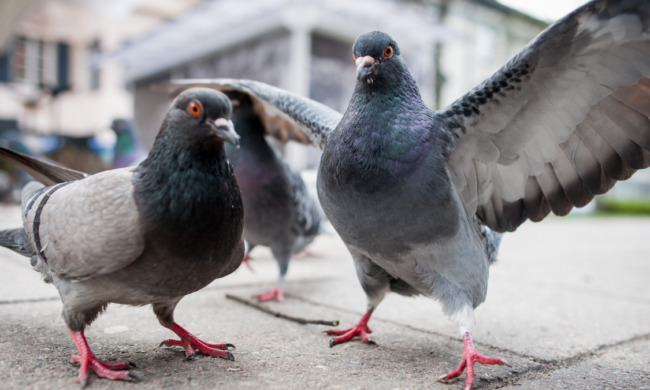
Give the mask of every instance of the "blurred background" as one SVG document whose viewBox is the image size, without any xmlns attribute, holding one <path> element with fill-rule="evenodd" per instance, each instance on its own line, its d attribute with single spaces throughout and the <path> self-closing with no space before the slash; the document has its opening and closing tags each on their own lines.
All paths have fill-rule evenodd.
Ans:
<svg viewBox="0 0 650 390">
<path fill-rule="evenodd" d="M 520 0 L 115 0 L 1 0 L 0 5 L 0 143 L 20 151 L 47 158 L 81 171 L 92 172 L 137 163 L 151 146 L 170 101 L 167 93 L 154 86 L 174 78 L 246 78 L 260 80 L 314 99 L 343 112 L 354 87 L 355 69 L 350 47 L 357 36 L 371 30 L 383 30 L 395 38 L 427 104 L 434 109 L 445 106 L 490 75 L 550 23 L 585 2 L 581 0 L 557 0 L 541 2 Z M 644 170 L 618 186 L 587 208 L 650 214 L 650 170 Z M 308 182 L 313 184 L 320 154 L 315 148 L 290 143 L 277 146 L 292 165 L 303 171 Z M 0 199 L 11 200 L 29 177 L 0 162 Z"/>
</svg>

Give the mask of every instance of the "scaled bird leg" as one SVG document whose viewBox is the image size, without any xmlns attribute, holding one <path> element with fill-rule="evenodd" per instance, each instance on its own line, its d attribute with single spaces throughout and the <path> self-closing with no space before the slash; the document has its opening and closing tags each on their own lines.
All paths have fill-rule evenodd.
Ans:
<svg viewBox="0 0 650 390">
<path fill-rule="evenodd" d="M 251 266 L 250 262 L 253 258 L 249 256 L 248 251 L 247 254 L 246 252 L 242 261 L 242 265 L 243 263 L 250 271 L 254 273 L 255 272 L 252 266 Z"/>
<path fill-rule="evenodd" d="M 474 370 L 473 363 L 478 362 L 484 364 L 497 364 L 510 366 L 506 361 L 498 357 L 487 357 L 479 354 L 473 344 L 470 332 L 466 332 L 463 336 L 464 344 L 463 352 L 461 360 L 459 364 L 455 369 L 450 371 L 446 374 L 438 378 L 438 381 L 441 381 L 451 379 L 460 376 L 464 369 L 466 368 L 466 373 L 465 390 L 471 390 L 474 384 Z"/>
<path fill-rule="evenodd" d="M 234 361 L 234 356 L 227 350 L 230 348 L 235 348 L 235 346 L 229 343 L 221 344 L 211 344 L 203 341 L 183 328 L 174 321 L 171 325 L 167 325 L 160 320 L 161 325 L 171 330 L 179 336 L 180 340 L 170 339 L 164 341 L 159 345 L 172 346 L 181 346 L 185 349 L 186 359 L 191 361 L 195 356 L 195 350 L 207 355 L 215 356 Z"/>
<path fill-rule="evenodd" d="M 330 329 L 323 332 L 327 334 L 337 336 L 330 339 L 330 348 L 337 344 L 343 343 L 349 341 L 355 337 L 360 337 L 364 343 L 375 344 L 375 342 L 368 337 L 366 333 L 372 333 L 371 329 L 369 328 L 367 324 L 372 313 L 372 310 L 367 310 L 357 323 L 350 328 L 342 330 Z"/>
<path fill-rule="evenodd" d="M 128 371 L 116 371 L 119 370 L 125 370 L 136 365 L 131 362 L 127 361 L 108 363 L 98 360 L 92 352 L 85 337 L 84 332 L 76 332 L 68 329 L 71 336 L 78 350 L 79 354 L 72 355 L 70 359 L 71 363 L 80 363 L 79 376 L 79 381 L 82 387 L 86 387 L 88 376 L 88 370 L 92 370 L 100 377 L 115 380 L 137 381 L 139 378 Z"/>
<path fill-rule="evenodd" d="M 277 286 L 266 292 L 265 293 L 257 294 L 254 296 L 261 302 L 266 302 L 275 299 L 281 303 L 284 299 L 283 295 L 282 286 Z"/>
</svg>

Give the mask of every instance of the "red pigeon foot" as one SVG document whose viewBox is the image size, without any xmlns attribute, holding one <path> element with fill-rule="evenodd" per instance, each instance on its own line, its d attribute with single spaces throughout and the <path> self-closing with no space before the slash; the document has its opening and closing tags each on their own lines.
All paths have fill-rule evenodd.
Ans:
<svg viewBox="0 0 650 390">
<path fill-rule="evenodd" d="M 438 381 L 441 381 L 451 379 L 460 376 L 464 369 L 467 369 L 466 373 L 465 390 L 471 390 L 474 384 L 474 363 L 477 362 L 484 364 L 497 364 L 510 366 L 506 361 L 498 357 L 487 357 L 480 354 L 473 345 L 470 333 L 466 332 L 463 337 L 464 341 L 463 355 L 459 364 L 455 369 L 438 378 Z"/>
<path fill-rule="evenodd" d="M 71 355 L 70 363 L 80 363 L 79 376 L 79 381 L 82 387 L 86 387 L 88 376 L 88 370 L 92 370 L 100 377 L 108 379 L 116 380 L 139 381 L 138 377 L 126 370 L 136 365 L 127 361 L 109 363 L 101 361 L 93 354 L 88 344 L 83 332 L 76 332 L 69 330 L 73 340 L 80 354 Z"/>
<path fill-rule="evenodd" d="M 330 347 L 349 341 L 355 337 L 360 337 L 364 343 L 375 344 L 375 342 L 368 337 L 366 333 L 372 333 L 371 329 L 368 327 L 367 323 L 373 311 L 368 310 L 355 325 L 350 328 L 343 330 L 337 330 L 333 329 L 325 330 L 324 333 L 331 335 L 338 336 L 330 339 Z"/>
<path fill-rule="evenodd" d="M 261 302 L 266 302 L 275 299 L 281 303 L 284 299 L 282 289 L 281 287 L 275 287 L 267 292 L 260 294 L 256 294 L 255 297 Z"/>
<path fill-rule="evenodd" d="M 160 346 L 181 346 L 185 349 L 186 359 L 191 361 L 195 356 L 195 350 L 206 355 L 215 356 L 234 361 L 234 356 L 227 350 L 230 348 L 235 348 L 235 346 L 229 343 L 219 344 L 211 344 L 203 341 L 174 322 L 171 326 L 162 325 L 171 330 L 179 336 L 180 340 L 170 339 L 162 342 Z"/>
</svg>

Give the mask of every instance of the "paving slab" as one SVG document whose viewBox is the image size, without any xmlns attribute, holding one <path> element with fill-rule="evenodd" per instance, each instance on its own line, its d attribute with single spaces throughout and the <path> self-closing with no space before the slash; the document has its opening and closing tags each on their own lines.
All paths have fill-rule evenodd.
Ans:
<svg viewBox="0 0 650 390">
<path fill-rule="evenodd" d="M 518 380 L 514 384 L 501 387 L 505 389 L 528 389 L 532 390 L 559 389 L 634 389 L 645 390 L 650 389 L 650 372 L 647 367 L 650 360 L 650 338 L 642 338 L 635 342 L 627 343 L 609 348 L 604 348 L 566 367 L 562 367 L 555 370 L 535 369 Z"/>
<path fill-rule="evenodd" d="M 650 218 L 568 218 L 551 218 L 539 224 L 528 223 L 503 239 L 499 262 L 492 267 L 488 299 L 477 311 L 476 345 L 482 353 L 501 356 L 511 362 L 512 367 L 476 366 L 477 389 L 508 388 L 648 388 L 650 356 L 650 261 Z M 159 325 L 150 308 L 113 305 L 87 330 L 88 342 L 99 357 L 108 361 L 129 359 L 139 364 L 133 372 L 143 380 L 138 384 L 92 379 L 90 388 L 123 389 L 239 388 L 304 389 L 461 389 L 464 378 L 445 385 L 434 380 L 457 364 L 462 346 L 454 323 L 444 316 L 437 301 L 389 295 L 371 318 L 372 337 L 379 346 L 367 345 L 357 341 L 329 348 L 323 325 L 302 325 L 269 315 L 225 297 L 229 293 L 246 299 L 274 285 L 278 269 L 269 251 L 258 247 L 253 253 L 253 273 L 244 267 L 181 301 L 175 314 L 178 323 L 208 341 L 234 343 L 236 362 L 201 356 L 187 362 L 179 348 L 157 348 L 161 341 L 174 335 Z M 76 389 L 77 368 L 67 361 L 75 350 L 60 316 L 61 305 L 55 288 L 44 283 L 25 258 L 0 248 L 0 361 L 0 388 Z M 318 239 L 309 249 L 319 256 L 300 256 L 292 260 L 285 288 L 286 302 L 264 304 L 267 308 L 292 316 L 341 321 L 340 328 L 352 325 L 365 309 L 365 297 L 356 277 L 351 257 L 338 237 L 334 233 Z M 15 227 L 21 222 L 18 207 L 0 206 L 0 228 Z"/>
</svg>

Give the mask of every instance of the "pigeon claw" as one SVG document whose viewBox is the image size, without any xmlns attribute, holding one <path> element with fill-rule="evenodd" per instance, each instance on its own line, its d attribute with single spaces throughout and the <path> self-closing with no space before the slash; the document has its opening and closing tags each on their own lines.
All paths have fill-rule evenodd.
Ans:
<svg viewBox="0 0 650 390">
<path fill-rule="evenodd" d="M 278 302 L 282 302 L 284 300 L 282 288 L 280 287 L 275 287 L 267 292 L 259 294 L 256 294 L 255 297 L 261 302 L 266 302 L 270 301 L 274 299 L 278 301 Z"/>
<path fill-rule="evenodd" d="M 136 377 L 127 370 L 132 367 L 135 367 L 135 364 L 129 361 L 124 361 L 109 363 L 101 361 L 93 354 L 86 340 L 84 333 L 79 331 L 68 330 L 76 346 L 79 353 L 71 356 L 70 360 L 71 364 L 80 363 L 79 374 L 79 382 L 82 388 L 86 386 L 88 382 L 88 371 L 94 371 L 99 377 L 107 379 L 133 381 Z"/>
<path fill-rule="evenodd" d="M 367 323 L 370 317 L 371 311 L 367 311 L 355 325 L 347 329 L 341 330 L 332 329 L 324 330 L 323 332 L 329 335 L 338 336 L 330 339 L 329 342 L 330 347 L 349 341 L 356 337 L 360 337 L 363 342 L 371 345 L 375 345 L 377 344 L 366 335 L 373 332 L 368 326 Z"/>
<path fill-rule="evenodd" d="M 214 356 L 233 361 L 235 360 L 233 354 L 228 351 L 228 349 L 236 347 L 232 344 L 228 343 L 213 344 L 204 342 L 200 339 L 175 323 L 169 328 L 179 336 L 180 340 L 169 339 L 160 344 L 162 345 L 169 346 L 182 346 L 185 350 L 186 359 L 191 360 L 194 358 L 197 351 L 206 355 Z"/>
<path fill-rule="evenodd" d="M 139 381 L 138 377 L 126 370 L 131 367 L 134 367 L 133 363 L 126 361 L 109 363 L 98 360 L 89 350 L 88 353 L 83 356 L 76 354 L 71 356 L 70 363 L 80 363 L 79 376 L 79 382 L 82 388 L 86 387 L 88 380 L 88 371 L 94 371 L 98 377 L 114 380 Z"/>
<path fill-rule="evenodd" d="M 498 357 L 487 357 L 480 354 L 473 345 L 470 333 L 467 331 L 463 337 L 464 341 L 463 355 L 460 362 L 456 368 L 439 377 L 437 381 L 444 381 L 455 378 L 461 375 L 464 370 L 466 370 L 465 390 L 471 390 L 475 382 L 474 379 L 474 363 L 477 362 L 483 364 L 494 364 L 510 366 L 507 361 Z"/>
<path fill-rule="evenodd" d="M 242 264 L 246 266 L 252 273 L 256 273 L 251 265 L 252 256 L 251 258 L 248 254 L 245 254 L 243 260 L 242 259 Z"/>
</svg>

